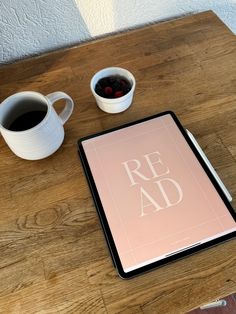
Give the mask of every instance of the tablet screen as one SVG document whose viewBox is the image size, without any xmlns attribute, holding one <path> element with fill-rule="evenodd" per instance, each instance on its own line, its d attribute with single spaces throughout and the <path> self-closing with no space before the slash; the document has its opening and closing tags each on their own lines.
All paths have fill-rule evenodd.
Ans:
<svg viewBox="0 0 236 314">
<path fill-rule="evenodd" d="M 236 230 L 236 223 L 211 181 L 176 124 L 170 113 L 162 116 L 155 118 L 82 141 L 82 145 L 111 231 L 122 266 L 126 273 L 169 256 L 186 248 L 196 246 Z"/>
</svg>

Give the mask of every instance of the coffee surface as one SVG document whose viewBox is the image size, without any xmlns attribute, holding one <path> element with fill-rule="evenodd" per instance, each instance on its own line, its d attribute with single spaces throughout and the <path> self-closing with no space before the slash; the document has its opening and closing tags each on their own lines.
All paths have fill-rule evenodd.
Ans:
<svg viewBox="0 0 236 314">
<path fill-rule="evenodd" d="M 30 129 L 34 127 L 40 123 L 44 118 L 46 115 L 47 111 L 42 111 L 36 110 L 34 111 L 26 112 L 18 117 L 12 122 L 8 128 L 9 130 L 14 131 L 22 131 Z"/>
</svg>

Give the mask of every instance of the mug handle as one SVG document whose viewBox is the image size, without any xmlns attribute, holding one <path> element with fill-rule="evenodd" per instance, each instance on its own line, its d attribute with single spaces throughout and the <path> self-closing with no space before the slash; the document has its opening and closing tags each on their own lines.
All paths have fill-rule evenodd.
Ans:
<svg viewBox="0 0 236 314">
<path fill-rule="evenodd" d="M 57 91 L 59 92 L 54 92 L 46 96 L 53 106 L 55 102 L 61 99 L 64 99 L 66 102 L 65 106 L 62 112 L 58 115 L 61 122 L 64 125 L 71 115 L 74 107 L 74 103 L 70 96 L 63 92 Z"/>
</svg>

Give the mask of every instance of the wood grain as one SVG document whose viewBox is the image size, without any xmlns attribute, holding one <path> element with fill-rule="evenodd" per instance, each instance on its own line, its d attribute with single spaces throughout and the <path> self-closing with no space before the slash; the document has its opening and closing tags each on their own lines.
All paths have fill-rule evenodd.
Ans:
<svg viewBox="0 0 236 314">
<path fill-rule="evenodd" d="M 236 116 L 236 38 L 211 11 L 177 20 L 150 26 L 85 44 L 70 49 L 58 51 L 10 65 L 0 67 L 0 101 L 15 92 L 26 90 L 32 90 L 47 94 L 61 89 L 75 100 L 75 109 L 71 118 L 65 126 L 66 136 L 62 147 L 51 157 L 38 161 L 25 161 L 13 155 L 0 137 L 0 249 L 0 313 L 175 313 L 184 313 L 201 305 L 236 291 L 236 249 L 234 240 L 197 254 L 128 281 L 121 280 L 113 267 L 99 222 L 76 150 L 76 142 L 78 138 L 165 110 L 174 110 L 182 122 L 195 135 L 234 197 L 233 205 L 236 205 L 236 138 L 235 134 Z M 115 115 L 106 114 L 98 109 L 89 88 L 89 83 L 93 74 L 100 69 L 109 66 L 121 66 L 131 71 L 136 78 L 137 86 L 133 105 L 125 112 Z"/>
</svg>

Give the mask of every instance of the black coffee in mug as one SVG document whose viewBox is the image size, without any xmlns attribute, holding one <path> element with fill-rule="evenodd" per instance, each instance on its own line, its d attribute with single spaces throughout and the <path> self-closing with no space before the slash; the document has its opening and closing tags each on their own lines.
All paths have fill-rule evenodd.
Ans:
<svg viewBox="0 0 236 314">
<path fill-rule="evenodd" d="M 46 115 L 47 111 L 36 110 L 34 111 L 27 112 L 17 117 L 13 122 L 12 121 L 8 127 L 9 130 L 14 131 L 22 131 L 27 130 L 34 127 L 40 123 L 44 118 Z"/>
<path fill-rule="evenodd" d="M 74 104 L 72 98 L 65 93 L 60 91 L 49 94 L 45 96 L 37 92 L 31 91 L 24 91 L 12 95 L 5 99 L 0 105 L 0 131 L 2 136 L 5 140 L 12 152 L 23 159 L 32 160 L 38 160 L 52 155 L 61 145 L 64 139 L 64 125 L 71 115 L 73 110 Z M 56 112 L 54 108 L 54 103 L 59 100 L 64 100 L 65 104 L 63 110 L 59 113 Z"/>
<path fill-rule="evenodd" d="M 32 128 L 38 125 L 45 117 L 47 113 L 48 109 L 47 110 L 47 105 L 41 101 L 35 100 L 36 99 L 27 98 L 29 99 L 20 100 L 16 102 L 15 101 L 15 106 L 10 110 L 9 111 L 3 120 L 3 126 L 8 130 L 17 132 L 18 131 L 24 131 Z"/>
</svg>

